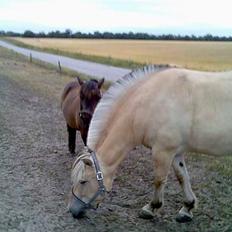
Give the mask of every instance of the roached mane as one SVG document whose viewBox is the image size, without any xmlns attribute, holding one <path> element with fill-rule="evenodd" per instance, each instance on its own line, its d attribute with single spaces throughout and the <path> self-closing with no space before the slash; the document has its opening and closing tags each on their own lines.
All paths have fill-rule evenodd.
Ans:
<svg viewBox="0 0 232 232">
<path fill-rule="evenodd" d="M 150 74 L 151 74 L 162 71 L 169 68 L 176 68 L 177 66 L 166 64 L 168 65 L 153 65 L 145 66 L 144 68 L 138 69 L 126 75 L 120 79 L 110 87 L 108 91 L 106 92 L 97 106 L 90 124 L 87 141 L 87 144 L 90 149 L 94 150 L 96 145 L 98 141 L 98 138 L 101 134 L 104 129 L 104 125 L 107 121 L 110 115 L 110 110 L 112 106 L 117 100 L 120 97 L 126 93 L 128 89 L 134 85 L 139 81 L 145 78 Z"/>
</svg>

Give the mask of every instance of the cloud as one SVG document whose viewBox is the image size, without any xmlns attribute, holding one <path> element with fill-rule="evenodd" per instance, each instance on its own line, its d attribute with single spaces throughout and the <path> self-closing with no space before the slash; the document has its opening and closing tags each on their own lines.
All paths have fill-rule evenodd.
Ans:
<svg viewBox="0 0 232 232">
<path fill-rule="evenodd" d="M 95 0 L 65 0 L 67 1 L 59 0 L 55 1 L 51 0 L 5 0 L 0 2 L 0 21 L 8 21 L 13 22 L 18 25 L 20 24 L 25 26 L 32 25 L 35 31 L 34 25 L 39 25 L 39 27 L 59 29 L 66 28 L 70 28 L 74 30 L 90 31 L 97 30 L 119 31 L 123 29 L 136 31 L 136 29 L 146 31 L 162 29 L 187 28 L 195 28 L 200 30 L 202 28 L 224 28 L 228 31 L 232 26 L 231 4 L 229 0 L 212 1 L 206 0 L 196 0 L 192 1 L 180 0 Z"/>
</svg>

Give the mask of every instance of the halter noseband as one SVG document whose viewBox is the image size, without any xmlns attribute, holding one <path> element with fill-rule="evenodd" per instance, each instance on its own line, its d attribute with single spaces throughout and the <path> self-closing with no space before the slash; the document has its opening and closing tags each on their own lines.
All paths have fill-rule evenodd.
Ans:
<svg viewBox="0 0 232 232">
<path fill-rule="evenodd" d="M 90 204 L 100 195 L 104 195 L 106 191 L 103 180 L 103 175 L 100 168 L 99 163 L 96 156 L 95 152 L 91 150 L 88 147 L 88 151 L 89 151 L 92 158 L 93 159 L 96 173 L 96 178 L 98 182 L 98 186 L 99 186 L 97 191 L 89 201 L 88 203 L 87 203 L 83 201 L 77 196 L 75 194 L 72 187 L 72 194 L 75 198 L 82 206 L 83 209 L 87 209 L 91 208 L 96 209 Z"/>
<path fill-rule="evenodd" d="M 87 110 L 82 110 L 79 112 L 79 116 L 81 119 L 83 114 L 88 114 L 90 117 L 91 119 L 93 114 L 91 111 Z"/>
</svg>

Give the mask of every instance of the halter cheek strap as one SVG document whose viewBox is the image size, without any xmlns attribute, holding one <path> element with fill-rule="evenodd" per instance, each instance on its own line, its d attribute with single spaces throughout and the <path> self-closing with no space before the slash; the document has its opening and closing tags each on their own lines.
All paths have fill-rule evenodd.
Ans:
<svg viewBox="0 0 232 232">
<path fill-rule="evenodd" d="M 96 156 L 95 151 L 94 153 L 92 150 L 91 155 L 93 159 L 96 172 L 96 176 L 99 186 L 99 190 L 106 192 L 105 191 L 105 187 L 103 181 L 103 175 L 100 168 L 99 163 Z"/>
</svg>

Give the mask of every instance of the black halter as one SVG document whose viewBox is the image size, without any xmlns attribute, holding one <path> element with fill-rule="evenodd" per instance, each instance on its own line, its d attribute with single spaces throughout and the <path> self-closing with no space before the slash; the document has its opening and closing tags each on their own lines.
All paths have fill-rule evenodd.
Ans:
<svg viewBox="0 0 232 232">
<path fill-rule="evenodd" d="M 90 119 L 92 117 L 93 113 L 91 111 L 87 110 L 81 110 L 79 113 L 79 117 L 82 118 L 83 114 L 85 114 L 89 115 Z"/>
<path fill-rule="evenodd" d="M 72 194 L 75 198 L 76 200 L 81 206 L 83 210 L 91 208 L 96 209 L 90 204 L 100 195 L 104 195 L 106 191 L 103 180 L 103 175 L 100 169 L 100 168 L 95 152 L 89 149 L 90 153 L 91 156 L 94 162 L 94 164 L 96 172 L 96 178 L 98 182 L 98 186 L 99 186 L 97 191 L 89 201 L 88 203 L 87 203 L 83 201 L 77 196 L 75 194 L 72 187 Z"/>
</svg>

